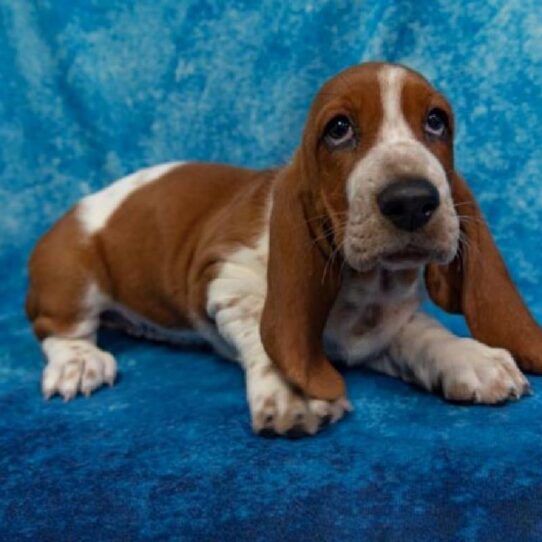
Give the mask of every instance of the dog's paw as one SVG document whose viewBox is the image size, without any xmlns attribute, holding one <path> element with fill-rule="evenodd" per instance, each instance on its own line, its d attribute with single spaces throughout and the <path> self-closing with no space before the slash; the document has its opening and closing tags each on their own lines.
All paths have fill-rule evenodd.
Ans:
<svg viewBox="0 0 542 542">
<path fill-rule="evenodd" d="M 458 347 L 454 349 L 454 357 L 442 375 L 442 390 L 445 398 L 451 401 L 485 404 L 497 404 L 510 400 L 518 399 L 522 396 L 531 393 L 530 385 L 517 366 L 510 353 L 503 349 L 489 347 L 473 339 L 461 339 Z"/>
<path fill-rule="evenodd" d="M 43 396 L 47 399 L 56 394 L 60 395 L 67 401 L 75 397 L 79 392 L 87 396 L 104 384 L 112 385 L 115 381 L 117 370 L 115 359 L 108 353 L 101 350 L 89 341 L 55 338 L 48 338 L 41 343 L 48 362 L 42 374 L 42 388 Z"/>
<path fill-rule="evenodd" d="M 352 410 L 350 402 L 345 398 L 341 398 L 335 401 L 325 401 L 306 398 L 294 390 L 273 367 L 267 366 L 262 369 L 252 369 L 247 374 L 247 393 L 253 429 L 256 433 L 264 435 L 277 435 L 291 437 L 297 437 L 305 435 L 313 435 L 328 423 L 334 423 L 341 419 L 346 413 Z"/>
</svg>

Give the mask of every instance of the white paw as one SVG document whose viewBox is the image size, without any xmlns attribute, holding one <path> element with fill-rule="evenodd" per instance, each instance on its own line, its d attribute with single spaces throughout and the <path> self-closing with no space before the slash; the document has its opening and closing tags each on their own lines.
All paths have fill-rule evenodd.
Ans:
<svg viewBox="0 0 542 542">
<path fill-rule="evenodd" d="M 281 435 L 295 437 L 314 434 L 328 423 L 335 423 L 353 409 L 350 403 L 346 398 L 341 398 L 335 401 L 325 401 L 307 398 L 295 391 L 282 377 L 277 370 L 270 366 L 260 368 L 250 369 L 247 373 L 247 392 L 253 428 L 254 432 L 266 435 Z"/>
<path fill-rule="evenodd" d="M 492 404 L 497 404 L 513 399 L 518 399 L 522 396 L 531 393 L 530 385 L 525 377 L 518 368 L 513 358 L 507 350 L 489 347 L 473 339 L 461 339 L 459 343 L 454 343 L 453 356 L 447 368 L 442 375 L 442 388 L 445 398 L 452 401 Z"/>
<path fill-rule="evenodd" d="M 56 394 L 61 395 L 66 401 L 75 397 L 79 392 L 87 396 L 105 383 L 113 385 L 117 371 L 115 359 L 108 353 L 101 350 L 89 341 L 73 339 L 49 338 L 43 341 L 42 347 L 47 359 L 47 365 L 43 372 L 42 381 L 42 388 L 43 396 L 47 399 Z"/>
</svg>

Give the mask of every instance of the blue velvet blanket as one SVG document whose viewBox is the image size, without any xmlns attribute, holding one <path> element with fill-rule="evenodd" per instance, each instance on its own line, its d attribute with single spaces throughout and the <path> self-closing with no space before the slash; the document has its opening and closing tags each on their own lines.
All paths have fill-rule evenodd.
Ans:
<svg viewBox="0 0 542 542">
<path fill-rule="evenodd" d="M 501 407 L 459 407 L 386 377 L 351 369 L 345 376 L 356 412 L 314 438 L 293 441 L 257 438 L 251 434 L 240 369 L 205 350 L 178 350 L 111 334 L 100 338 L 118 358 L 121 374 L 117 385 L 88 399 L 43 401 L 38 388 L 43 359 L 22 313 L 28 253 L 38 237 L 78 198 L 141 166 L 177 159 L 203 159 L 257 167 L 284 164 L 297 145 L 309 103 L 321 82 L 341 69 L 367 59 L 401 61 L 423 72 L 450 97 L 458 117 L 457 162 L 477 194 L 515 280 L 538 320 L 542 321 L 542 154 L 539 147 L 542 122 L 542 14 L 538 0 L 301 1 L 197 0 L 0 0 L 0 540 L 142 540 L 449 541 L 542 541 L 542 377 L 530 377 L 535 396 Z M 457 332 L 466 333 L 462 320 L 440 315 Z"/>
</svg>

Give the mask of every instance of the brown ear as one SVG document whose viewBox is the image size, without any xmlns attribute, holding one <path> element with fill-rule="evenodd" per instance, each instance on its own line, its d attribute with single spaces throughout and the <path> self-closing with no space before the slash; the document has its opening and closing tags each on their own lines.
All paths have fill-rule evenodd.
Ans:
<svg viewBox="0 0 542 542">
<path fill-rule="evenodd" d="M 325 356 L 322 343 L 323 330 L 330 310 L 337 294 L 340 283 L 337 265 L 329 262 L 329 253 L 319 236 L 324 234 L 315 230 L 316 214 L 310 194 L 302 185 L 299 178 L 293 170 L 283 172 L 275 187 L 270 226 L 270 239 L 268 273 L 268 290 L 261 323 L 262 340 L 267 353 L 289 381 L 310 397 L 332 400 L 345 395 L 345 385 L 343 379 Z"/>
<path fill-rule="evenodd" d="M 453 197 L 459 214 L 466 218 L 461 220 L 462 239 L 457 257 L 448 266 L 429 265 L 426 271 L 426 284 L 429 295 L 436 304 L 447 311 L 463 313 L 473 337 L 491 346 L 505 348 L 511 352 L 522 369 L 542 373 L 542 331 L 533 318 L 512 281 L 479 207 L 465 181 L 461 176 L 455 174 L 452 186 Z"/>
</svg>

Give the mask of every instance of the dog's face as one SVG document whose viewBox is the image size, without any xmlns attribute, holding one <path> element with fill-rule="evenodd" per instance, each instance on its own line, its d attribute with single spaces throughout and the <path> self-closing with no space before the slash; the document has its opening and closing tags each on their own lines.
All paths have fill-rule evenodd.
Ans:
<svg viewBox="0 0 542 542">
<path fill-rule="evenodd" d="M 347 263 L 356 270 L 364 271 L 379 265 L 392 269 L 417 267 L 430 262 L 447 263 L 456 255 L 459 235 L 459 221 L 450 191 L 450 181 L 453 170 L 453 116 L 449 103 L 422 76 L 401 66 L 371 63 L 349 69 L 327 82 L 317 96 L 310 113 L 304 140 L 304 153 L 312 153 L 319 194 L 332 229 L 333 242 L 342 252 Z"/>
</svg>

